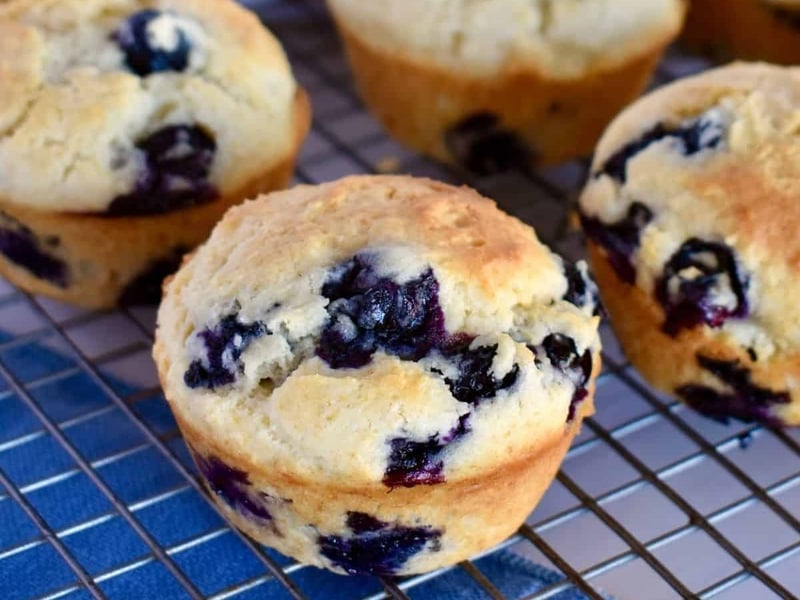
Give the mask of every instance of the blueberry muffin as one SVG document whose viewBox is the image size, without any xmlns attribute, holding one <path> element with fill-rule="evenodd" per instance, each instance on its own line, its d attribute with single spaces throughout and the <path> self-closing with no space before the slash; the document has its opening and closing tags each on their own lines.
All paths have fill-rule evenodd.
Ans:
<svg viewBox="0 0 800 600">
<path fill-rule="evenodd" d="M 760 60 L 789 65 L 800 63 L 800 0 L 691 0 L 691 6 L 682 38 L 689 48 L 725 60 L 733 58 Z"/>
<path fill-rule="evenodd" d="M 593 380 L 600 367 L 595 288 L 583 264 L 567 264 L 540 244 L 532 230 L 471 190 L 408 177 L 354 177 L 316 187 L 306 186 L 260 198 L 230 210 L 208 239 L 168 283 L 160 310 L 154 355 L 166 395 L 207 486 L 224 515 L 250 536 L 304 562 L 341 573 L 414 574 L 457 562 L 506 538 L 522 523 L 549 484 L 584 417 L 592 413 Z"/>
<path fill-rule="evenodd" d="M 175 268 L 180 255 L 205 239 L 226 208 L 260 192 L 283 188 L 289 180 L 295 156 L 309 124 L 309 107 L 295 82 L 281 47 L 251 13 L 230 0 L 13 0 L 0 6 L 0 273 L 21 288 L 90 307 L 106 307 L 121 302 L 140 302 L 160 289 L 161 278 Z"/>
<path fill-rule="evenodd" d="M 589 154 L 609 120 L 643 90 L 665 46 L 678 34 L 686 11 L 683 0 L 488 0 L 481 2 L 462 0 L 385 0 L 379 3 L 356 0 L 329 0 L 364 100 L 391 134 L 414 149 L 482 175 L 509 169 L 527 169 L 531 163 L 553 163 Z"/>
<path fill-rule="evenodd" d="M 759 64 L 736 64 L 672 84 L 636 103 L 613 123 L 599 144 L 590 180 L 580 201 L 582 225 L 589 239 L 590 256 L 605 305 L 629 359 L 653 385 L 673 393 L 706 416 L 723 421 L 733 418 L 776 425 L 800 425 L 800 313 L 793 289 L 800 273 L 800 176 L 800 70 Z"/>
</svg>

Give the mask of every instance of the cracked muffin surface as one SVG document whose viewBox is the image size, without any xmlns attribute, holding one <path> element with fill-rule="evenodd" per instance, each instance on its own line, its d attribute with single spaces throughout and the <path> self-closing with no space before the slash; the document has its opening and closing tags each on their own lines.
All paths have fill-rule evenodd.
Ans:
<svg viewBox="0 0 800 600">
<path fill-rule="evenodd" d="M 677 394 L 705 415 L 722 420 L 732 417 L 776 424 L 800 424 L 796 378 L 799 369 L 800 315 L 793 300 L 800 247 L 795 231 L 800 222 L 796 201 L 799 191 L 796 174 L 800 169 L 800 110 L 800 70 L 742 62 L 678 82 L 648 96 L 623 113 L 608 130 L 598 148 L 589 182 L 579 204 L 603 297 L 629 357 L 654 384 Z"/>
<path fill-rule="evenodd" d="M 249 477 L 251 494 L 263 495 L 271 517 L 269 525 L 247 516 L 240 501 L 219 503 L 233 522 L 257 538 L 301 560 L 343 572 L 412 573 L 451 563 L 501 540 L 522 522 L 547 486 L 583 418 L 592 412 L 593 379 L 600 367 L 596 290 L 583 265 L 569 265 L 540 244 L 532 230 L 471 190 L 407 177 L 355 177 L 315 187 L 303 186 L 253 201 L 231 210 L 204 244 L 170 281 L 160 312 L 155 354 L 167 398 L 200 465 L 215 459 Z M 375 549 L 396 545 L 396 552 L 384 557 Z M 481 528 L 468 525 L 480 518 Z"/>
<path fill-rule="evenodd" d="M 166 166 L 150 156 L 155 151 L 144 147 L 154 134 L 175 126 L 195 129 L 209 139 L 161 140 L 171 154 L 187 156 L 198 145 L 213 153 L 205 166 L 189 165 L 166 167 L 164 187 L 184 188 L 205 183 L 211 197 L 236 191 L 290 152 L 294 144 L 292 109 L 296 87 L 281 47 L 257 22 L 255 16 L 225 0 L 14 0 L 0 7 L 0 173 L 0 198 L 29 207 L 66 212 L 105 212 L 115 199 L 141 189 L 153 171 Z"/>
<path fill-rule="evenodd" d="M 133 288 L 139 281 L 156 277 L 177 254 L 198 244 L 228 207 L 263 192 L 284 187 L 310 119 L 307 101 L 295 82 L 280 45 L 252 14 L 231 0 L 12 0 L 0 6 L 0 211 L 4 220 L 15 224 L 0 245 L 0 270 L 22 288 L 93 307 L 105 307 L 146 296 Z M 39 267 L 43 255 L 62 264 L 64 273 L 56 277 Z M 20 230 L 37 252 L 21 252 Z"/>
</svg>

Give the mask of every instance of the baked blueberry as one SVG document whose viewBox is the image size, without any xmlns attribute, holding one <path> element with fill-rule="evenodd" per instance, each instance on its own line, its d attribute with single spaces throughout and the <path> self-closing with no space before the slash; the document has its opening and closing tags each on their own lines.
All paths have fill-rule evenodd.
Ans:
<svg viewBox="0 0 800 600">
<path fill-rule="evenodd" d="M 367 533 L 379 531 L 386 528 L 387 524 L 373 516 L 365 513 L 357 512 L 349 512 L 347 515 L 346 525 L 354 535 L 361 535 Z"/>
<path fill-rule="evenodd" d="M 0 211 L 0 252 L 11 262 L 38 278 L 49 282 L 61 288 L 67 288 L 69 281 L 69 275 L 66 263 L 53 255 L 43 246 L 57 247 L 59 243 L 58 239 L 54 238 L 44 243 L 38 239 L 32 230 L 7 214 Z"/>
<path fill-rule="evenodd" d="M 161 298 L 163 281 L 177 270 L 180 265 L 183 256 L 189 249 L 181 247 L 175 249 L 171 254 L 153 262 L 139 275 L 124 288 L 119 299 L 119 305 L 124 306 L 149 305 L 157 304 Z"/>
<path fill-rule="evenodd" d="M 656 297 L 665 310 L 664 332 L 675 337 L 682 329 L 690 329 L 704 323 L 712 327 L 719 327 L 730 318 L 745 318 L 748 314 L 748 304 L 746 296 L 749 279 L 742 273 L 732 249 L 724 243 L 703 241 L 694 237 L 684 243 L 668 261 L 663 274 L 656 284 Z"/>
<path fill-rule="evenodd" d="M 217 198 L 219 191 L 208 181 L 216 150 L 216 142 L 205 130 L 198 126 L 174 125 L 159 130 L 138 143 L 137 147 L 143 158 L 134 191 L 113 199 L 107 213 L 114 216 L 129 215 L 158 214 L 210 202 Z"/>
<path fill-rule="evenodd" d="M 513 170 L 528 170 L 532 158 L 530 150 L 522 139 L 516 134 L 502 127 L 497 116 L 490 113 L 478 113 L 461 121 L 445 132 L 445 144 L 456 163 L 475 175 L 486 176 Z"/>
<path fill-rule="evenodd" d="M 391 451 L 387 468 L 382 482 L 389 487 L 412 487 L 418 485 L 431 485 L 441 483 L 445 481 L 443 470 L 444 464 L 440 456 L 444 447 L 440 442 L 437 433 L 426 441 L 420 442 L 410 440 L 406 438 L 398 438 L 390 441 Z"/>
<path fill-rule="evenodd" d="M 417 485 L 434 485 L 445 481 L 443 469 L 444 465 L 442 454 L 445 448 L 468 433 L 469 429 L 468 423 L 470 412 L 460 417 L 457 426 L 444 435 L 436 434 L 425 441 L 414 441 L 407 438 L 397 438 L 390 441 L 391 451 L 386 472 L 382 482 L 389 487 L 413 487 Z"/>
<path fill-rule="evenodd" d="M 626 216 L 621 220 L 614 223 L 606 223 L 597 219 L 581 214 L 581 221 L 584 232 L 593 242 L 605 249 L 610 264 L 620 278 L 627 283 L 633 284 L 636 280 L 636 271 L 632 261 L 632 257 L 639 247 L 641 234 L 644 229 L 653 219 L 653 213 L 646 205 L 634 201 L 629 207 Z"/>
<path fill-rule="evenodd" d="M 176 15 L 158 10 L 148 9 L 134 14 L 125 20 L 112 36 L 124 54 L 127 67 L 134 73 L 143 77 L 154 73 L 168 71 L 183 72 L 189 67 L 192 43 L 188 32 Z"/>
<path fill-rule="evenodd" d="M 546 337 L 539 347 L 528 346 L 536 358 L 537 364 L 546 359 L 555 368 L 564 374 L 576 386 L 570 405 L 567 419 L 568 423 L 574 419 L 577 407 L 588 395 L 587 384 L 591 376 L 593 365 L 591 351 L 587 350 L 583 354 L 579 354 L 574 339 L 562 334 L 551 334 Z"/>
<path fill-rule="evenodd" d="M 691 156 L 703 151 L 717 148 L 723 143 L 724 126 L 714 114 L 707 114 L 685 122 L 677 127 L 671 127 L 661 123 L 657 124 L 636 139 L 630 142 L 611 155 L 595 174 L 595 176 L 607 175 L 624 184 L 627 180 L 627 165 L 632 158 L 653 144 L 666 139 L 675 140 L 677 149 L 685 156 Z"/>
<path fill-rule="evenodd" d="M 458 424 L 444 435 L 438 433 L 423 441 L 417 441 L 406 438 L 391 439 L 391 451 L 383 482 L 389 487 L 439 484 L 444 481 L 442 453 L 446 447 L 469 432 L 468 421 L 471 413 L 466 413 L 459 420 Z M 444 379 L 454 397 L 461 402 L 475 406 L 481 401 L 495 397 L 500 390 L 511 388 L 517 382 L 519 375 L 519 366 L 515 364 L 509 372 L 498 380 L 493 372 L 493 364 L 498 349 L 496 345 L 469 349 L 470 340 L 462 339 L 456 347 L 449 347 L 442 352 L 443 357 L 454 365 L 457 377 Z M 433 368 L 432 373 L 443 376 L 440 370 Z"/>
<path fill-rule="evenodd" d="M 591 308 L 592 314 L 598 316 L 602 314 L 603 310 L 599 295 L 598 287 L 588 272 L 585 263 L 578 263 L 564 262 L 564 273 L 566 277 L 568 285 L 567 291 L 563 297 L 564 300 L 582 309 L 587 308 Z"/>
<path fill-rule="evenodd" d="M 331 301 L 328 307 L 329 319 L 322 333 L 316 353 L 333 368 L 357 368 L 368 364 L 376 351 L 380 350 L 405 360 L 420 360 L 447 338 L 444 326 L 444 317 L 438 299 L 439 284 L 430 268 L 417 278 L 402 284 L 378 276 L 372 265 L 373 256 L 362 254 L 334 270 L 322 290 L 322 295 Z"/>
<path fill-rule="evenodd" d="M 515 364 L 501 379 L 496 379 L 492 366 L 499 347 L 495 346 L 484 346 L 473 349 L 465 348 L 459 352 L 444 354 L 457 365 L 458 375 L 455 379 L 447 378 L 445 380 L 455 398 L 461 402 L 476 405 L 482 400 L 493 398 L 501 390 L 511 388 L 517 381 L 519 374 L 519 366 Z"/>
<path fill-rule="evenodd" d="M 752 382 L 750 370 L 736 361 L 717 360 L 698 353 L 697 361 L 701 368 L 712 374 L 729 388 L 729 391 L 721 392 L 705 385 L 691 384 L 680 386 L 675 392 L 700 413 L 715 420 L 728 424 L 730 417 L 746 422 L 759 422 L 780 427 L 783 423 L 773 415 L 772 409 L 775 405 L 788 404 L 791 399 L 788 392 L 778 392 L 760 387 Z"/>
<path fill-rule="evenodd" d="M 385 522 L 364 513 L 356 512 L 348 512 L 346 523 L 352 535 L 348 536 L 319 536 L 318 541 L 321 554 L 337 566 L 352 574 L 393 575 L 411 558 L 429 544 L 434 551 L 443 532 L 430 527 L 409 527 Z"/>
<path fill-rule="evenodd" d="M 235 510 L 245 517 L 263 521 L 271 521 L 272 517 L 266 506 L 268 499 L 265 494 L 257 494 L 253 492 L 247 473 L 229 466 L 214 456 L 205 457 L 195 454 L 200 472 L 207 482 L 212 492 L 219 497 L 231 508 Z"/>
<path fill-rule="evenodd" d="M 263 324 L 258 322 L 246 324 L 240 322 L 237 315 L 230 315 L 222 320 L 215 328 L 201 331 L 198 336 L 202 341 L 206 351 L 206 358 L 194 360 L 184 375 L 184 383 L 191 388 L 201 388 L 215 389 L 233 383 L 238 373 L 242 372 L 243 366 L 240 362 L 240 357 L 252 340 L 269 333 L 267 329 Z"/>
</svg>

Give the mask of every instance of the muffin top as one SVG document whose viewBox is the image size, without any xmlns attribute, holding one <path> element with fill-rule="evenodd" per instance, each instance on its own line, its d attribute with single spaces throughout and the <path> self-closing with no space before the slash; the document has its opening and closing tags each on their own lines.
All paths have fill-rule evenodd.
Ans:
<svg viewBox="0 0 800 600">
<path fill-rule="evenodd" d="M 231 0 L 13 0 L 0 6 L 0 200 L 49 211 L 131 214 L 156 213 L 201 203 L 242 189 L 291 152 L 295 141 L 292 109 L 296 86 L 280 44 L 263 28 L 255 16 Z"/>
<path fill-rule="evenodd" d="M 591 407 L 587 390 L 592 372 L 599 367 L 595 288 L 582 265 L 567 264 L 540 244 L 532 230 L 471 190 L 408 177 L 352 177 L 333 183 L 272 194 L 232 209 L 202 246 L 168 284 L 160 311 L 155 354 L 166 395 L 183 424 L 248 463 L 308 481 L 324 480 L 337 487 L 406 487 L 472 478 L 559 440 Z"/>
<path fill-rule="evenodd" d="M 340 22 L 362 39 L 386 51 L 405 55 L 424 63 L 432 62 L 466 76 L 483 77 L 532 71 L 554 79 L 577 79 L 591 71 L 612 68 L 667 42 L 677 34 L 683 22 L 685 3 L 681 0 L 484 0 L 385 0 L 381 2 L 364 2 L 360 0 L 329 0 Z"/>
<path fill-rule="evenodd" d="M 727 338 L 760 359 L 785 351 L 796 351 L 800 341 L 800 309 L 794 299 L 800 291 L 800 204 L 800 69 L 740 63 L 674 83 L 652 94 L 630 107 L 611 125 L 598 147 L 590 180 L 581 199 L 582 220 L 588 236 L 604 250 L 620 278 L 651 293 L 664 310 L 663 330 L 673 337 L 699 326 Z"/>
</svg>

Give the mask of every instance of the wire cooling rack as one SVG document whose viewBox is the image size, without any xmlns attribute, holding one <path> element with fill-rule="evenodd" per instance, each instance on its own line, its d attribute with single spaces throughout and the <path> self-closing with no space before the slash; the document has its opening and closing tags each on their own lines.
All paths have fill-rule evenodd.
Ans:
<svg viewBox="0 0 800 600">
<path fill-rule="evenodd" d="M 227 526 L 205 499 L 178 431 L 159 390 L 150 354 L 154 309 L 106 313 L 86 312 L 25 294 L 0 281 L 0 599 L 43 598 L 241 599 L 304 598 L 450 598 L 439 584 L 457 574 L 461 593 L 473 598 L 512 598 L 503 576 L 485 562 L 500 553 L 529 559 L 561 573 L 527 599 L 555 597 L 572 589 L 594 599 L 612 595 L 621 600 L 687 598 L 749 600 L 800 596 L 800 433 L 739 424 L 726 427 L 704 419 L 648 387 L 625 360 L 607 326 L 603 326 L 605 368 L 597 389 L 598 415 L 585 423 L 552 487 L 527 522 L 502 548 L 446 571 L 404 580 L 341 577 L 296 563 L 255 544 Z M 300 81 L 311 94 L 315 111 L 312 130 L 295 175 L 300 182 L 320 182 L 351 173 L 402 172 L 459 182 L 458 176 L 415 155 L 388 139 L 359 102 L 330 21 L 318 1 L 261 1 L 263 19 L 284 43 Z M 577 163 L 535 174 L 464 181 L 497 199 L 505 209 L 535 226 L 546 243 L 573 259 L 581 256 L 581 241 L 568 215 L 587 168 Z M 703 62 L 672 53 L 658 71 L 658 84 L 707 67 Z"/>
</svg>

